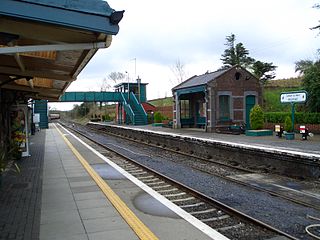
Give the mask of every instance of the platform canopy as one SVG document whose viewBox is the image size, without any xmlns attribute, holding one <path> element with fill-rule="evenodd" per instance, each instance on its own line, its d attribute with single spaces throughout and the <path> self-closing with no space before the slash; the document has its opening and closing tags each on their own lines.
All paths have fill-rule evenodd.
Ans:
<svg viewBox="0 0 320 240">
<path fill-rule="evenodd" d="M 30 97 L 36 99 L 58 100 L 67 88 L 77 77 L 99 48 L 106 48 L 110 46 L 112 39 L 112 35 L 116 35 L 119 30 L 118 24 L 122 18 L 124 11 L 116 11 L 111 8 L 106 1 L 97 0 L 1 0 L 0 9 L 0 88 L 9 89 L 23 93 L 26 98 Z"/>
</svg>

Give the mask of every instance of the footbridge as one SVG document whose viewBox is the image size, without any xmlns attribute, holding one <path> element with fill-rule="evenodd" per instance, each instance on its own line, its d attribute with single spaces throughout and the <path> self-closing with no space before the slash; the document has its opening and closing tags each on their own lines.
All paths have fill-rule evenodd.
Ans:
<svg viewBox="0 0 320 240">
<path fill-rule="evenodd" d="M 137 99 L 137 98 L 133 92 L 130 92 L 130 94 L 123 92 L 65 92 L 60 98 L 60 102 L 115 102 L 119 103 L 118 108 L 122 120 L 122 112 L 125 111 L 125 122 L 129 124 L 138 125 L 147 125 L 147 115 L 141 103 Z"/>
</svg>

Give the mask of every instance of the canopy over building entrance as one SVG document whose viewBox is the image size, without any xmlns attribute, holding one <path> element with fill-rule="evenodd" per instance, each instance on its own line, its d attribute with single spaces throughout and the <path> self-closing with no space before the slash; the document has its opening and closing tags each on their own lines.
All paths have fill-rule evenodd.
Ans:
<svg viewBox="0 0 320 240">
<path fill-rule="evenodd" d="M 29 97 L 39 99 L 58 100 L 70 83 L 75 80 L 79 74 L 99 48 L 106 48 L 110 46 L 113 35 L 117 34 L 119 30 L 118 24 L 122 17 L 123 11 L 117 12 L 110 7 L 107 2 L 100 0 L 66 0 L 62 1 L 56 0 L 2 0 L 0 6 L 0 85 L 2 89 L 9 89 L 18 91 Z"/>
<path fill-rule="evenodd" d="M 124 11 L 116 11 L 111 8 L 106 1 L 96 0 L 1 0 L 0 9 L 0 127 L 0 151 L 8 151 L 10 141 L 14 140 L 15 129 L 21 128 L 24 136 L 28 136 L 28 130 L 30 126 L 30 112 L 27 107 L 29 99 L 57 100 L 77 77 L 99 48 L 106 48 L 110 46 L 112 39 L 112 35 L 116 35 L 119 30 L 118 24 L 122 19 Z M 16 114 L 23 107 L 23 114 Z M 18 125 L 13 128 L 13 121 Z"/>
</svg>

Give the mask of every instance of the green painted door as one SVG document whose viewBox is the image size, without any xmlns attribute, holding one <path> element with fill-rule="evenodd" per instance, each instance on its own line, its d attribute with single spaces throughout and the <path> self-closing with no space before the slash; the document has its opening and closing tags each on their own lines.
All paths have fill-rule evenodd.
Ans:
<svg viewBox="0 0 320 240">
<path fill-rule="evenodd" d="M 247 96 L 246 97 L 246 127 L 247 129 L 251 129 L 250 122 L 250 111 L 253 107 L 255 104 L 255 96 L 253 95 L 249 95 Z"/>
</svg>

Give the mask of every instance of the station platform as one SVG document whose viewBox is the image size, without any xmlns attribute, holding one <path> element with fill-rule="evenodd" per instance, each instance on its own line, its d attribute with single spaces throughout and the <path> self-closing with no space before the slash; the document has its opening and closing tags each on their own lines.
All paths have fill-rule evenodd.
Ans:
<svg viewBox="0 0 320 240">
<path fill-rule="evenodd" d="M 23 158 L 19 164 L 21 171 L 20 175 L 9 171 L 3 177 L 3 184 L 0 191 L 0 239 L 110 239 L 114 240 L 123 239 L 228 239 L 174 205 L 119 167 L 114 166 L 111 161 L 97 152 L 63 128 L 55 124 L 51 124 L 49 129 L 38 132 L 30 140 L 30 157 Z"/>
<path fill-rule="evenodd" d="M 237 145 L 245 145 L 249 147 L 265 148 L 272 149 L 277 151 L 292 152 L 298 154 L 310 154 L 315 157 L 320 158 L 320 134 L 314 134 L 313 137 L 310 137 L 306 140 L 302 140 L 301 134 L 297 133 L 295 135 L 295 140 L 286 140 L 284 137 L 280 138 L 276 136 L 274 132 L 273 136 L 247 136 L 243 134 L 238 135 L 218 133 L 205 132 L 205 130 L 201 128 L 184 128 L 176 129 L 158 126 L 153 126 L 152 124 L 140 126 L 126 125 L 122 125 L 110 123 L 102 123 L 104 122 L 98 124 L 112 125 L 116 127 L 137 129 L 138 130 L 155 132 L 161 134 L 168 134 L 176 136 L 180 136 L 192 138 L 197 138 L 211 141 L 215 141 L 228 144 Z"/>
</svg>

